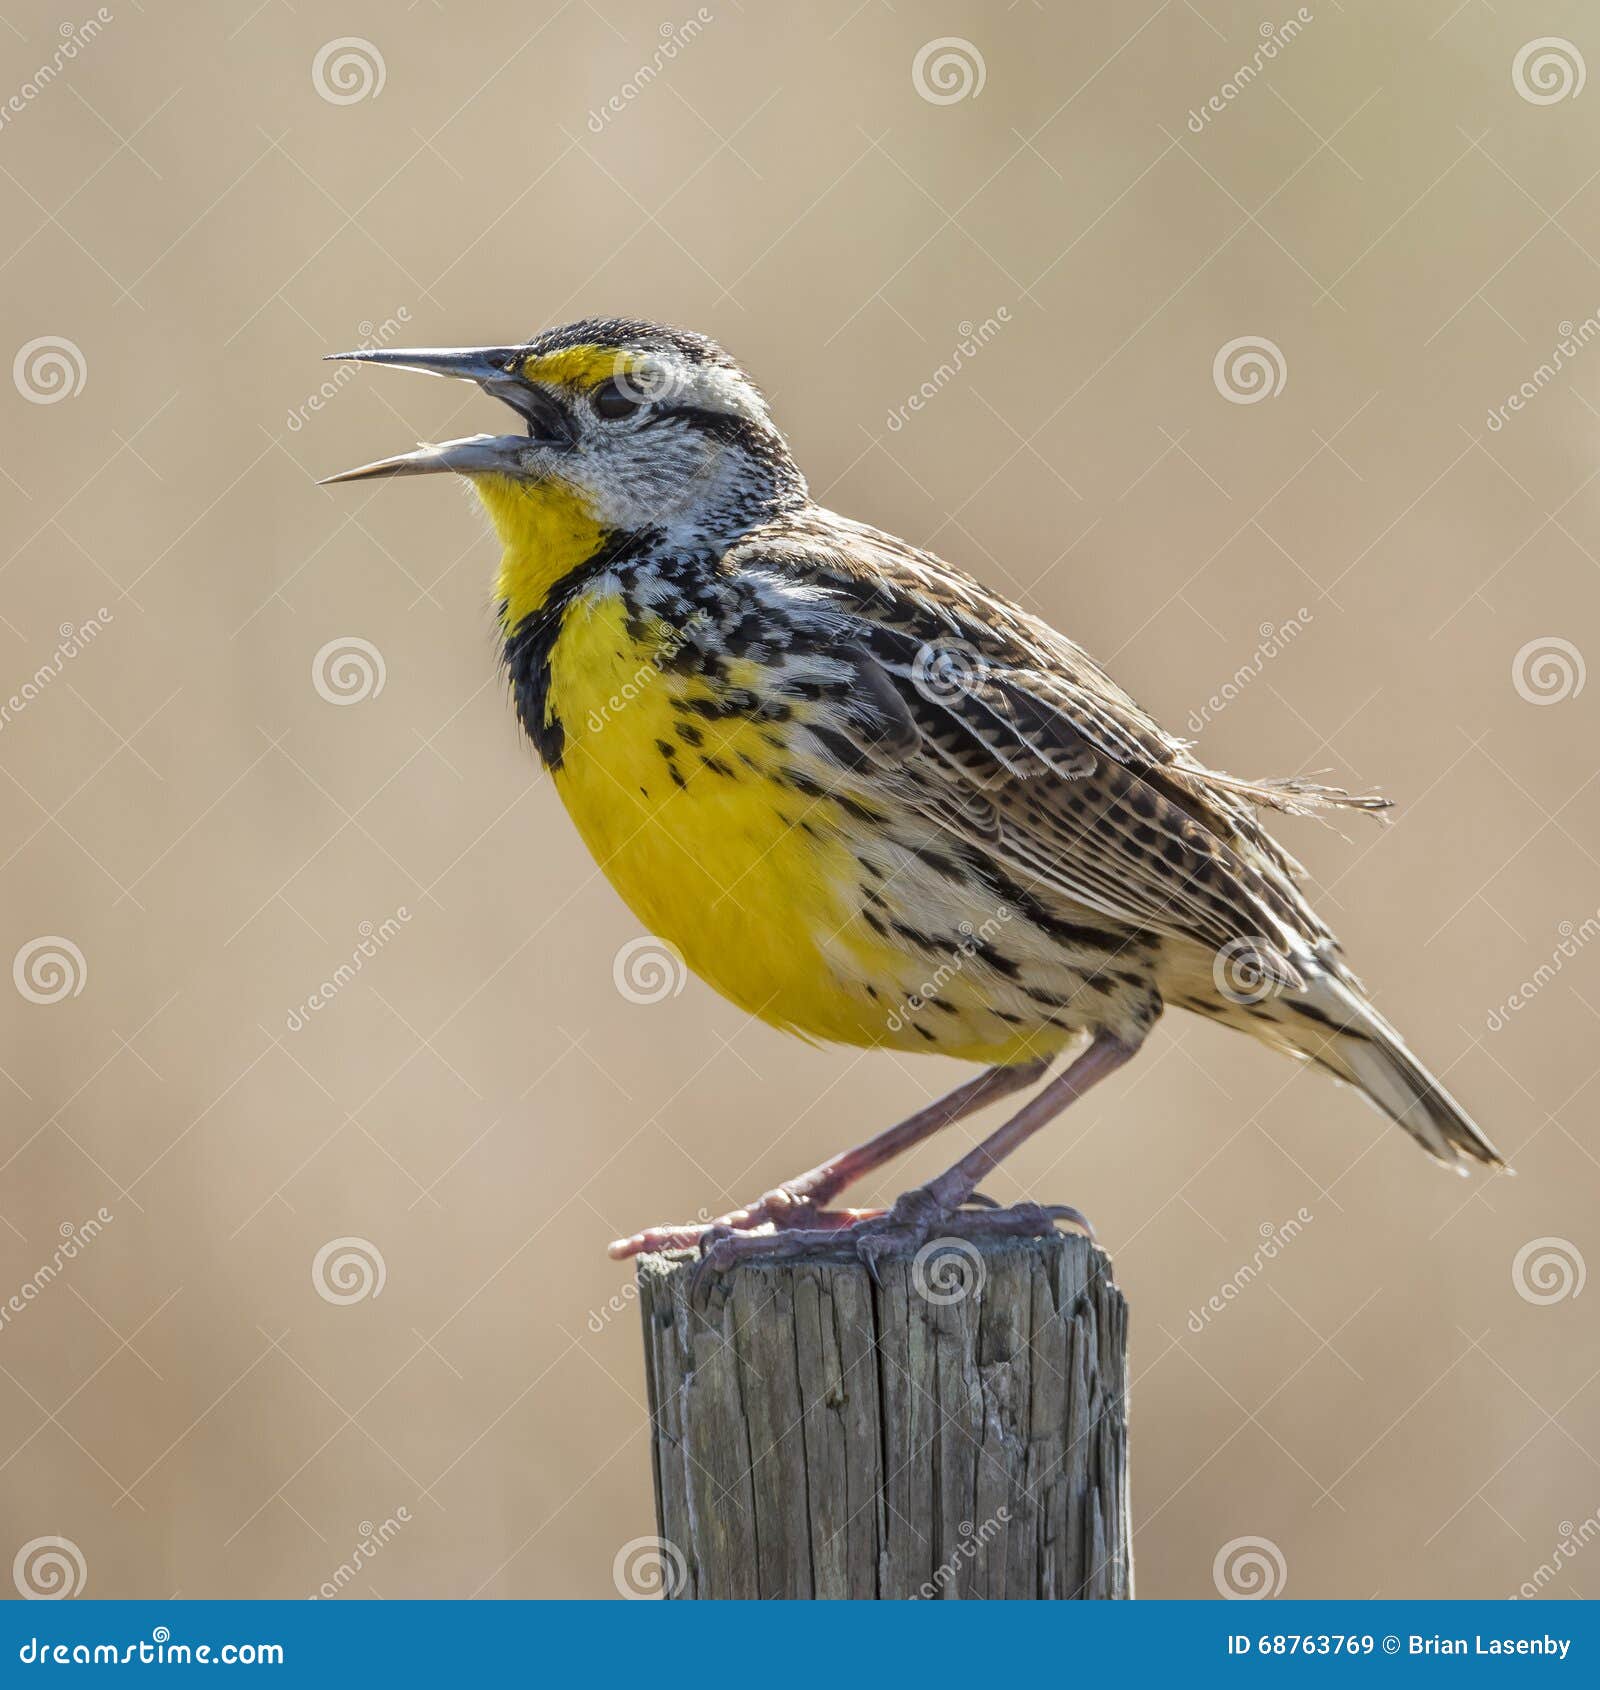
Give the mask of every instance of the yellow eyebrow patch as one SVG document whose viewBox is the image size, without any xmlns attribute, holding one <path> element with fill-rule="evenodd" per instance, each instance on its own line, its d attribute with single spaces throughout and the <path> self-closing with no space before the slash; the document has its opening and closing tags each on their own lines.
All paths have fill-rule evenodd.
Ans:
<svg viewBox="0 0 1600 1690">
<path fill-rule="evenodd" d="M 616 375 L 626 373 L 634 367 L 633 358 L 616 347 L 593 344 L 585 344 L 526 359 L 521 373 L 527 380 L 584 390 L 594 387 Z"/>
</svg>

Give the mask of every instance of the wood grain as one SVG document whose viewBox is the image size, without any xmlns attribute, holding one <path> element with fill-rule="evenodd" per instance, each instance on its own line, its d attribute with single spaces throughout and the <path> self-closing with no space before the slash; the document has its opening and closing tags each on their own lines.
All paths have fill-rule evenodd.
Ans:
<svg viewBox="0 0 1600 1690">
<path fill-rule="evenodd" d="M 853 1258 L 746 1265 L 691 1290 L 689 1255 L 642 1257 L 639 1268 L 657 1514 L 668 1593 L 677 1598 L 1131 1598 L 1126 1405 L 1127 1308 L 1105 1255 L 1079 1235 L 1024 1240 L 954 1241 L 884 1265 L 880 1287 Z"/>
</svg>

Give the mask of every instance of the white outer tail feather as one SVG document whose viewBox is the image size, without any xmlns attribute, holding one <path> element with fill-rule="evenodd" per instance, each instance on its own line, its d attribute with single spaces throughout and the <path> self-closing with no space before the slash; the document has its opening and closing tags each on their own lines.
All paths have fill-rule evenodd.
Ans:
<svg viewBox="0 0 1600 1690">
<path fill-rule="evenodd" d="M 1466 1112 L 1408 1048 L 1399 1034 L 1358 991 L 1332 975 L 1322 975 L 1311 982 L 1307 998 L 1319 1012 L 1330 1014 L 1351 1030 L 1330 1036 L 1322 1030 L 1311 1054 L 1360 1091 L 1375 1107 L 1407 1131 L 1432 1157 L 1464 1174 L 1468 1160 L 1503 1168 L 1503 1158 Z M 1292 1008 L 1295 994 L 1286 994 L 1279 1001 Z"/>
</svg>

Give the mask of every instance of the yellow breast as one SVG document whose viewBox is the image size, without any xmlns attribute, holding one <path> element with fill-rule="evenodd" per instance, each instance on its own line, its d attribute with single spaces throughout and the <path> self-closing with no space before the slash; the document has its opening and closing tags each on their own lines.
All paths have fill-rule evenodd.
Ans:
<svg viewBox="0 0 1600 1690">
<path fill-rule="evenodd" d="M 851 855 L 821 827 L 801 826 L 807 801 L 774 779 L 784 757 L 770 730 L 746 720 L 711 720 L 676 707 L 709 696 L 705 684 L 662 669 L 663 641 L 641 644 L 630 635 L 620 596 L 575 604 L 551 655 L 550 709 L 564 724 L 564 753 L 554 783 L 586 844 L 623 899 L 649 930 L 676 945 L 693 970 L 748 1013 L 813 1037 L 871 1044 L 877 1015 L 865 993 L 848 990 L 825 951 L 854 913 L 847 900 Z"/>
<path fill-rule="evenodd" d="M 592 855 L 646 929 L 677 946 L 690 968 L 738 1006 L 764 1021 L 809 1038 L 1003 1062 L 1057 1048 L 1067 1036 L 1053 1027 L 997 1018 L 985 994 L 960 965 L 914 954 L 868 906 L 876 884 L 894 895 L 896 914 L 914 913 L 900 900 L 923 866 L 907 853 L 896 876 L 893 851 L 862 809 L 808 796 L 792 784 L 791 724 L 701 715 L 694 702 L 715 702 L 708 681 L 670 668 L 671 630 L 647 627 L 641 641 L 619 594 L 579 600 L 569 611 L 552 652 L 548 710 L 563 724 L 563 754 L 554 783 Z M 984 910 L 924 900 L 918 913 L 947 932 L 972 931 Z M 875 884 L 864 865 L 872 857 L 892 865 Z M 733 665 L 732 685 L 746 686 L 760 678 Z M 924 1001 L 934 996 L 948 1007 L 933 1013 Z"/>
<path fill-rule="evenodd" d="M 552 764 L 555 786 L 595 860 L 645 928 L 676 946 L 692 970 L 749 1014 L 808 1038 L 1006 1063 L 1055 1047 L 1067 1036 L 1003 981 L 984 984 L 964 969 L 961 941 L 993 918 L 993 898 L 933 870 L 886 825 L 894 806 L 874 792 L 818 797 L 817 775 L 791 743 L 806 703 L 787 703 L 788 720 L 768 721 L 715 710 L 726 686 L 762 693 L 767 677 L 751 663 L 726 665 L 717 682 L 670 662 L 682 635 L 625 603 L 620 583 L 601 574 L 568 601 L 562 595 L 602 551 L 606 534 L 576 492 L 560 483 L 527 484 L 480 477 L 477 489 L 505 545 L 495 590 L 508 640 L 523 628 L 548 628 L 547 669 L 519 702 L 525 723 Z M 907 940 L 911 926 L 942 935 L 937 951 Z"/>
</svg>

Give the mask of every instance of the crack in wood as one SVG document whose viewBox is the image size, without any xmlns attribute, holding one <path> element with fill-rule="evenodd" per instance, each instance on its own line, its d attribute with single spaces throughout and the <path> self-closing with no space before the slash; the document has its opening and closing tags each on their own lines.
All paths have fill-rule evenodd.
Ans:
<svg viewBox="0 0 1600 1690">
<path fill-rule="evenodd" d="M 1120 1598 L 1133 1596 L 1128 1490 L 1126 1308 L 1107 1257 L 1084 1237 L 961 1241 L 966 1282 L 942 1280 L 921 1258 L 884 1262 L 880 1287 L 857 1262 L 825 1260 L 744 1264 L 690 1296 L 691 1255 L 645 1256 L 638 1262 L 658 1532 L 684 1559 L 679 1598 Z"/>
</svg>

